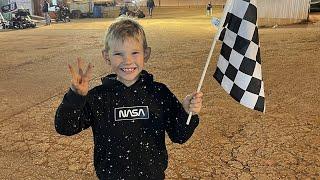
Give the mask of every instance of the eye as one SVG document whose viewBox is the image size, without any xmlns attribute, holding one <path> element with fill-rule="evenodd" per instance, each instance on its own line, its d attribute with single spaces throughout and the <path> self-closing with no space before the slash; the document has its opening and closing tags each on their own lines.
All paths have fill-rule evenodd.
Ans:
<svg viewBox="0 0 320 180">
<path fill-rule="evenodd" d="M 140 53 L 137 51 L 132 53 L 134 55 L 136 55 Z"/>
<path fill-rule="evenodd" d="M 113 53 L 113 56 L 121 56 L 123 54 L 119 53 Z"/>
</svg>

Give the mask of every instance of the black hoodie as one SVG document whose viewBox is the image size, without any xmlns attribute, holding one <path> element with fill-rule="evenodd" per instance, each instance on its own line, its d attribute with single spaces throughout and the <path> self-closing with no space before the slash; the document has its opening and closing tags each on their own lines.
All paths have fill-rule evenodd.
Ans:
<svg viewBox="0 0 320 180">
<path fill-rule="evenodd" d="M 184 110 L 182 105 L 168 88 L 163 84 L 153 81 L 153 76 L 146 71 L 142 71 L 139 80 L 128 88 L 116 79 L 116 75 L 112 74 L 102 79 L 102 85 L 96 87 L 89 91 L 88 96 L 82 96 L 75 93 L 71 90 L 65 95 L 62 102 L 57 110 L 55 118 L 55 128 L 58 133 L 64 135 L 74 135 L 91 126 L 94 138 L 94 164 L 97 176 L 101 179 L 163 179 L 165 170 L 168 164 L 168 156 L 165 144 L 165 131 L 167 133 L 172 142 L 181 144 L 187 141 L 193 133 L 199 122 L 198 115 L 193 115 L 189 125 L 185 125 L 188 115 Z"/>
</svg>

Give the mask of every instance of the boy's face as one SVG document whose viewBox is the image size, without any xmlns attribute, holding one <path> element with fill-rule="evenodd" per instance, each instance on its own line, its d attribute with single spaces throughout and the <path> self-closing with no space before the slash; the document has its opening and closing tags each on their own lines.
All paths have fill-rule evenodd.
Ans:
<svg viewBox="0 0 320 180">
<path fill-rule="evenodd" d="M 142 44 L 142 40 L 138 41 L 133 38 L 127 38 L 124 42 L 120 41 L 110 42 L 109 46 L 110 48 L 109 52 L 103 51 L 103 55 L 105 60 L 106 60 L 107 64 L 111 65 L 112 70 L 116 73 L 117 79 L 128 87 L 135 83 L 138 79 L 140 74 L 144 67 L 144 63 L 149 59 L 151 48 L 144 49 Z"/>
</svg>

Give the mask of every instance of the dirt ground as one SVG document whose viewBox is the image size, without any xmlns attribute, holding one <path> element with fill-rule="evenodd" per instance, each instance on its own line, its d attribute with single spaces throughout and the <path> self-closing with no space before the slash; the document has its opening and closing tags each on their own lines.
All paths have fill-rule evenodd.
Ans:
<svg viewBox="0 0 320 180">
<path fill-rule="evenodd" d="M 260 29 L 262 69 L 265 84 L 266 104 L 266 113 L 262 114 L 248 109 L 238 104 L 226 94 L 212 76 L 215 69 L 221 43 L 217 45 L 203 85 L 204 105 L 200 114 L 201 122 L 191 139 L 185 145 L 177 145 L 167 141 L 169 156 L 169 166 L 166 172 L 166 179 L 320 179 L 320 78 L 319 74 L 320 66 L 320 14 L 314 14 L 309 18 L 314 19 L 312 23 L 273 28 Z M 53 122 L 56 109 L 70 84 L 70 79 L 66 65 L 75 61 L 78 56 L 95 64 L 92 86 L 99 84 L 101 77 L 109 73 L 110 69 L 101 59 L 102 38 L 107 27 L 113 19 L 83 19 L 64 24 L 54 24 L 33 29 L 0 32 L 0 170 L 0 179 L 95 179 L 92 161 L 93 154 L 91 129 L 71 137 L 60 136 L 55 132 Z M 149 44 L 152 48 L 152 54 L 146 69 L 155 75 L 156 80 L 165 83 L 181 99 L 186 95 L 196 90 L 215 32 L 210 23 L 210 18 L 204 15 L 204 9 L 183 8 L 164 8 L 155 10 L 154 17 L 138 20 L 145 28 Z M 214 15 L 219 16 L 221 11 L 216 10 Z"/>
</svg>

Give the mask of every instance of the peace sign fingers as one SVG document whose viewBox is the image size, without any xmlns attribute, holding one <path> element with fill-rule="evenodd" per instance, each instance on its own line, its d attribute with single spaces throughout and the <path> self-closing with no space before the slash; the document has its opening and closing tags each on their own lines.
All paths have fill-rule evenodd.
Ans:
<svg viewBox="0 0 320 180">
<path fill-rule="evenodd" d="M 78 67 L 78 71 L 80 76 L 82 77 L 84 73 L 83 72 L 84 61 L 79 57 L 77 59 Z"/>
<path fill-rule="evenodd" d="M 89 81 L 91 79 L 93 72 L 93 66 L 90 62 L 87 67 L 86 71 L 83 76 L 83 80 L 85 81 Z"/>
<path fill-rule="evenodd" d="M 93 66 L 90 62 L 86 70 L 86 72 L 83 71 L 84 67 L 84 62 L 81 58 L 77 58 L 78 70 L 78 72 L 74 70 L 72 66 L 69 63 L 68 65 L 69 71 L 72 77 L 71 85 L 71 89 L 75 92 L 79 94 L 84 96 L 87 95 L 87 94 L 89 90 L 89 82 L 92 76 L 93 70 Z"/>
</svg>

